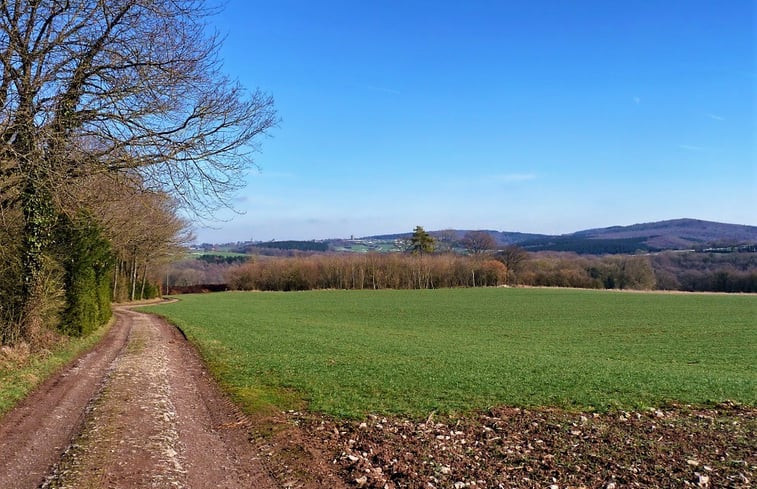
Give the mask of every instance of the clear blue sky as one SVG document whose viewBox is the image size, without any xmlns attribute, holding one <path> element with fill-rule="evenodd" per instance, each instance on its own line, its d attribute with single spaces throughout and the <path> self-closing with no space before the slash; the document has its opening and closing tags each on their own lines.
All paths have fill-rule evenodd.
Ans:
<svg viewBox="0 0 757 489">
<path fill-rule="evenodd" d="M 262 172 L 251 174 L 235 205 L 244 215 L 222 212 L 215 229 L 197 229 L 198 241 L 313 239 L 410 231 L 416 224 L 431 230 L 446 228 L 489 229 L 561 234 L 587 228 L 685 217 L 757 225 L 756 63 L 755 4 L 752 0 L 704 1 L 379 1 L 290 1 L 254 2 L 231 0 L 213 24 L 227 38 L 221 52 L 226 72 L 251 88 L 258 87 L 274 95 L 281 120 L 256 157 Z"/>
</svg>

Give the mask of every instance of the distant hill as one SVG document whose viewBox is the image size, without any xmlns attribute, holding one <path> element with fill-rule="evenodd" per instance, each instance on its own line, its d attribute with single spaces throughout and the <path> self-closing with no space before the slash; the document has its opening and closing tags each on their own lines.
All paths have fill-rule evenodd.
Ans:
<svg viewBox="0 0 757 489">
<path fill-rule="evenodd" d="M 543 239 L 551 237 L 550 235 L 490 230 L 483 230 L 491 235 L 499 245 L 507 245 L 520 243 L 526 241 Z M 403 233 L 382 235 L 371 236 L 360 238 L 366 240 L 376 240 L 380 241 L 402 239 L 408 239 L 412 236 L 412 232 Z M 458 240 L 463 238 L 465 234 L 471 230 L 439 230 L 435 231 L 429 231 L 429 234 L 436 238 L 440 237 L 444 233 L 451 231 L 454 232 Z"/>
<path fill-rule="evenodd" d="M 677 219 L 664 221 L 586 230 L 577 232 L 572 235 L 595 239 L 620 239 L 641 238 L 649 246 L 664 249 L 674 249 L 691 248 L 703 245 L 727 245 L 751 243 L 757 243 L 757 226 L 753 226 L 721 223 L 694 219 Z"/>
<path fill-rule="evenodd" d="M 547 235 L 487 230 L 500 245 L 516 244 L 530 251 L 568 251 L 585 254 L 610 254 L 644 252 L 679 249 L 698 249 L 710 247 L 723 247 L 746 244 L 751 245 L 757 244 L 757 226 L 721 223 L 694 219 L 676 219 L 657 222 L 583 230 L 573 233 L 561 235 Z M 362 238 L 377 241 L 409 238 L 413 233 L 403 233 Z M 458 239 L 462 238 L 468 230 L 453 230 Z M 429 231 L 432 236 L 439 236 L 442 231 Z"/>
<path fill-rule="evenodd" d="M 506 231 L 484 230 L 493 236 L 499 247 L 515 244 L 529 251 L 564 251 L 585 254 L 612 254 L 674 250 L 717 248 L 727 250 L 738 245 L 751 245 L 746 247 L 751 252 L 757 247 L 757 226 L 731 224 L 692 219 L 677 219 L 655 222 L 584 230 L 562 235 L 549 235 Z M 242 242 L 217 245 L 209 244 L 198 245 L 197 249 L 258 254 L 345 252 L 365 253 L 370 252 L 382 253 L 397 251 L 403 248 L 395 240 L 408 239 L 412 236 L 411 232 L 369 236 L 356 239 L 335 239 L 304 241 Z M 443 241 L 460 241 L 469 230 L 447 230 L 428 231 L 433 236 Z M 463 251 L 458 245 L 453 249 Z"/>
</svg>

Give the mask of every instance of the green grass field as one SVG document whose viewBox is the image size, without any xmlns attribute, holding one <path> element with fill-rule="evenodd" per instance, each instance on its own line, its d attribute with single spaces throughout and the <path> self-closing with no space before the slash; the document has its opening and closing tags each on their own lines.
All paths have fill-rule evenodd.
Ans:
<svg viewBox="0 0 757 489">
<path fill-rule="evenodd" d="M 171 319 L 194 341 L 229 391 L 251 411 L 272 405 L 282 408 L 300 406 L 304 400 L 311 410 L 355 418 L 370 412 L 423 416 L 432 411 L 447 413 L 487 408 L 494 405 L 547 406 L 585 410 L 630 409 L 661 405 L 671 402 L 707 404 L 730 400 L 754 406 L 757 399 L 757 296 L 656 294 L 554 289 L 448 289 L 444 290 L 320 291 L 289 293 L 238 292 L 180 296 L 181 302 L 145 308 Z"/>
</svg>

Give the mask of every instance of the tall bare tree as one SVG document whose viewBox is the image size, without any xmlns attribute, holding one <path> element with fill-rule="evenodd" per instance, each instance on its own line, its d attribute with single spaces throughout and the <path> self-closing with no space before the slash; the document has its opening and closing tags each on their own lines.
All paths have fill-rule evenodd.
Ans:
<svg viewBox="0 0 757 489">
<path fill-rule="evenodd" d="M 508 245 L 496 254 L 495 258 L 504 264 L 507 269 L 508 279 L 508 283 L 517 283 L 518 277 L 523 267 L 524 262 L 528 259 L 528 252 L 516 245 Z"/>
<path fill-rule="evenodd" d="M 445 230 L 438 231 L 434 234 L 437 244 L 439 251 L 448 252 L 452 252 L 455 246 L 459 240 L 457 231 L 450 229 L 443 229 Z"/>
<path fill-rule="evenodd" d="M 496 249 L 497 243 L 488 231 L 469 231 L 464 236 L 461 243 L 471 254 L 483 254 Z"/>
<path fill-rule="evenodd" d="M 216 11 L 200 0 L 0 0 L 0 187 L 0 207 L 21 207 L 23 214 L 23 302 L 31 303 L 55 218 L 58 191 L 87 176 L 108 173 L 135 173 L 147 188 L 170 191 L 188 207 L 199 213 L 210 211 L 225 203 L 224 197 L 241 184 L 240 175 L 249 165 L 260 136 L 277 122 L 271 96 L 257 90 L 249 92 L 222 74 L 218 56 L 219 38 L 208 31 L 207 18 Z"/>
<path fill-rule="evenodd" d="M 115 268 L 113 276 L 113 299 L 135 299 L 137 287 L 137 275 L 141 275 L 142 290 L 149 272 L 176 257 L 185 254 L 185 247 L 193 238 L 189 231 L 190 223 L 177 213 L 177 200 L 166 193 L 144 190 L 138 178 L 113 178 L 102 175 L 96 175 L 78 181 L 76 186 L 64 192 L 63 204 L 65 209 L 74 214 L 84 211 L 98 223 L 111 245 L 115 260 Z M 122 293 L 128 287 L 130 293 Z M 157 278 L 153 272 L 152 279 Z"/>
</svg>

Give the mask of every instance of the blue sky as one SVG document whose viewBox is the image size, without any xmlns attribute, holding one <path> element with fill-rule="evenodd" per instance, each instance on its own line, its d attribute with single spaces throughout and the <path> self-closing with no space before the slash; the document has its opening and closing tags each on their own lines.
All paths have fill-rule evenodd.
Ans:
<svg viewBox="0 0 757 489">
<path fill-rule="evenodd" d="M 314 239 L 410 231 L 416 224 L 431 230 L 447 228 L 488 229 L 546 233 L 565 233 L 587 228 L 685 217 L 757 225 L 757 190 L 755 4 L 751 1 L 454 1 L 297 1 L 253 2 L 230 0 L 223 13 L 213 18 L 213 26 L 227 38 L 221 52 L 225 71 L 249 88 L 258 87 L 274 95 L 281 122 L 263 142 L 256 160 L 262 171 L 249 174 L 247 187 L 234 200 L 240 214 L 221 212 L 213 228 L 197 228 L 198 241 Z"/>
</svg>

